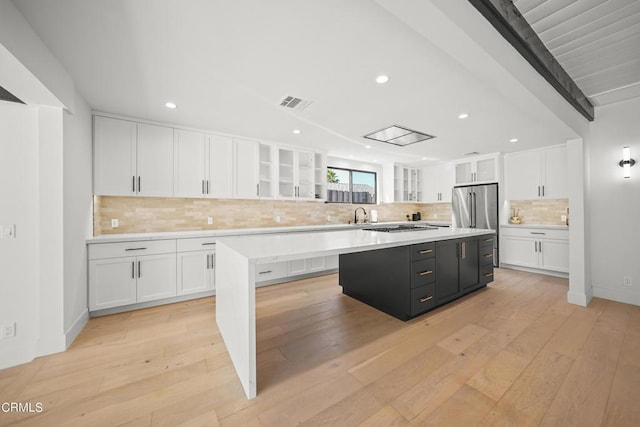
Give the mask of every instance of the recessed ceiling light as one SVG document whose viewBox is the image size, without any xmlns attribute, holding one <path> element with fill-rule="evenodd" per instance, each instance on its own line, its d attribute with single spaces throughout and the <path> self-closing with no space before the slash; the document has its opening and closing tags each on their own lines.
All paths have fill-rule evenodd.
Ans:
<svg viewBox="0 0 640 427">
<path fill-rule="evenodd" d="M 370 149 L 371 147 L 371 145 L 365 145 L 366 150 L 367 149 Z"/>
<path fill-rule="evenodd" d="M 518 141 L 518 139 L 517 138 L 513 138 L 508 141 L 512 143 L 517 143 Z"/>
<path fill-rule="evenodd" d="M 388 82 L 389 80 L 389 76 L 385 75 L 378 75 L 376 78 L 376 82 L 379 84 L 383 84 Z"/>
<path fill-rule="evenodd" d="M 469 114 L 467 113 L 463 113 L 459 114 L 458 118 L 460 119 L 464 119 L 469 117 Z"/>
<path fill-rule="evenodd" d="M 354 158 L 354 155 L 349 155 L 349 158 Z"/>
<path fill-rule="evenodd" d="M 293 132 L 295 134 L 299 134 L 302 132 L 298 129 L 294 129 Z"/>
<path fill-rule="evenodd" d="M 166 108 L 172 109 L 176 109 L 177 107 L 177 105 L 175 103 L 171 102 L 166 102 L 165 104 Z"/>
<path fill-rule="evenodd" d="M 422 160 L 428 160 L 428 158 L 426 157 L 422 157 Z"/>
<path fill-rule="evenodd" d="M 378 162 L 378 160 L 377 159 L 373 159 L 373 162 Z"/>
</svg>

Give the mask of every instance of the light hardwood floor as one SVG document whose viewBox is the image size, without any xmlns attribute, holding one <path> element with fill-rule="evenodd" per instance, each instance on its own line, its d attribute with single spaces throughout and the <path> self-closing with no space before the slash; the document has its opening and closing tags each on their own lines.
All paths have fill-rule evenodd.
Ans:
<svg viewBox="0 0 640 427">
<path fill-rule="evenodd" d="M 215 298 L 210 298 L 92 319 L 67 352 L 37 359 L 26 365 L 0 371 L 0 401 L 43 403 L 44 411 L 38 414 L 0 413 L 0 425 L 123 425 L 136 426 L 159 425 L 231 425 L 256 426 L 319 425 L 370 426 L 415 425 L 524 425 L 577 426 L 599 425 L 640 426 L 640 307 L 596 299 L 586 308 L 566 304 L 567 280 L 505 269 L 496 269 L 496 280 L 489 287 L 409 322 L 404 323 L 341 294 L 336 274 L 257 290 L 258 343 L 258 398 L 246 400 L 215 324 Z"/>
</svg>

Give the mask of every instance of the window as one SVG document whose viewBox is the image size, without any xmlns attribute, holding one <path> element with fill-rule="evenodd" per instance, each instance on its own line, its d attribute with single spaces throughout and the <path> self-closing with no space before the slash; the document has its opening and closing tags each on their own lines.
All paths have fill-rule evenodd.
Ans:
<svg viewBox="0 0 640 427">
<path fill-rule="evenodd" d="M 327 202 L 340 203 L 369 204 L 376 204 L 377 201 L 376 196 L 377 178 L 375 172 L 370 172 L 339 168 L 329 167 L 327 170 Z"/>
</svg>

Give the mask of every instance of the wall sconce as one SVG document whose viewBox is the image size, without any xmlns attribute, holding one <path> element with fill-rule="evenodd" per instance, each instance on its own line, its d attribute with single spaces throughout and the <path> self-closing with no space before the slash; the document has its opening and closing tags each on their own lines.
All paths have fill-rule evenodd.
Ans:
<svg viewBox="0 0 640 427">
<path fill-rule="evenodd" d="M 619 162 L 619 166 L 623 168 L 623 174 L 624 178 L 630 178 L 630 169 L 636 162 L 635 160 L 630 157 L 630 148 L 629 146 L 625 146 L 624 148 L 623 146 L 623 159 Z"/>
</svg>

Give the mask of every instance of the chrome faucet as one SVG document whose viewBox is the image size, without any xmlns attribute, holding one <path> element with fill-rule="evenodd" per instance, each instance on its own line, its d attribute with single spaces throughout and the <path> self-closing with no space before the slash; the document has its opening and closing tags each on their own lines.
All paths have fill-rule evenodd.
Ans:
<svg viewBox="0 0 640 427">
<path fill-rule="evenodd" d="M 354 224 L 356 224 L 358 223 L 358 219 L 357 214 L 358 210 L 361 209 L 366 217 L 366 211 L 363 207 L 359 207 L 355 209 L 354 214 Z"/>
</svg>

